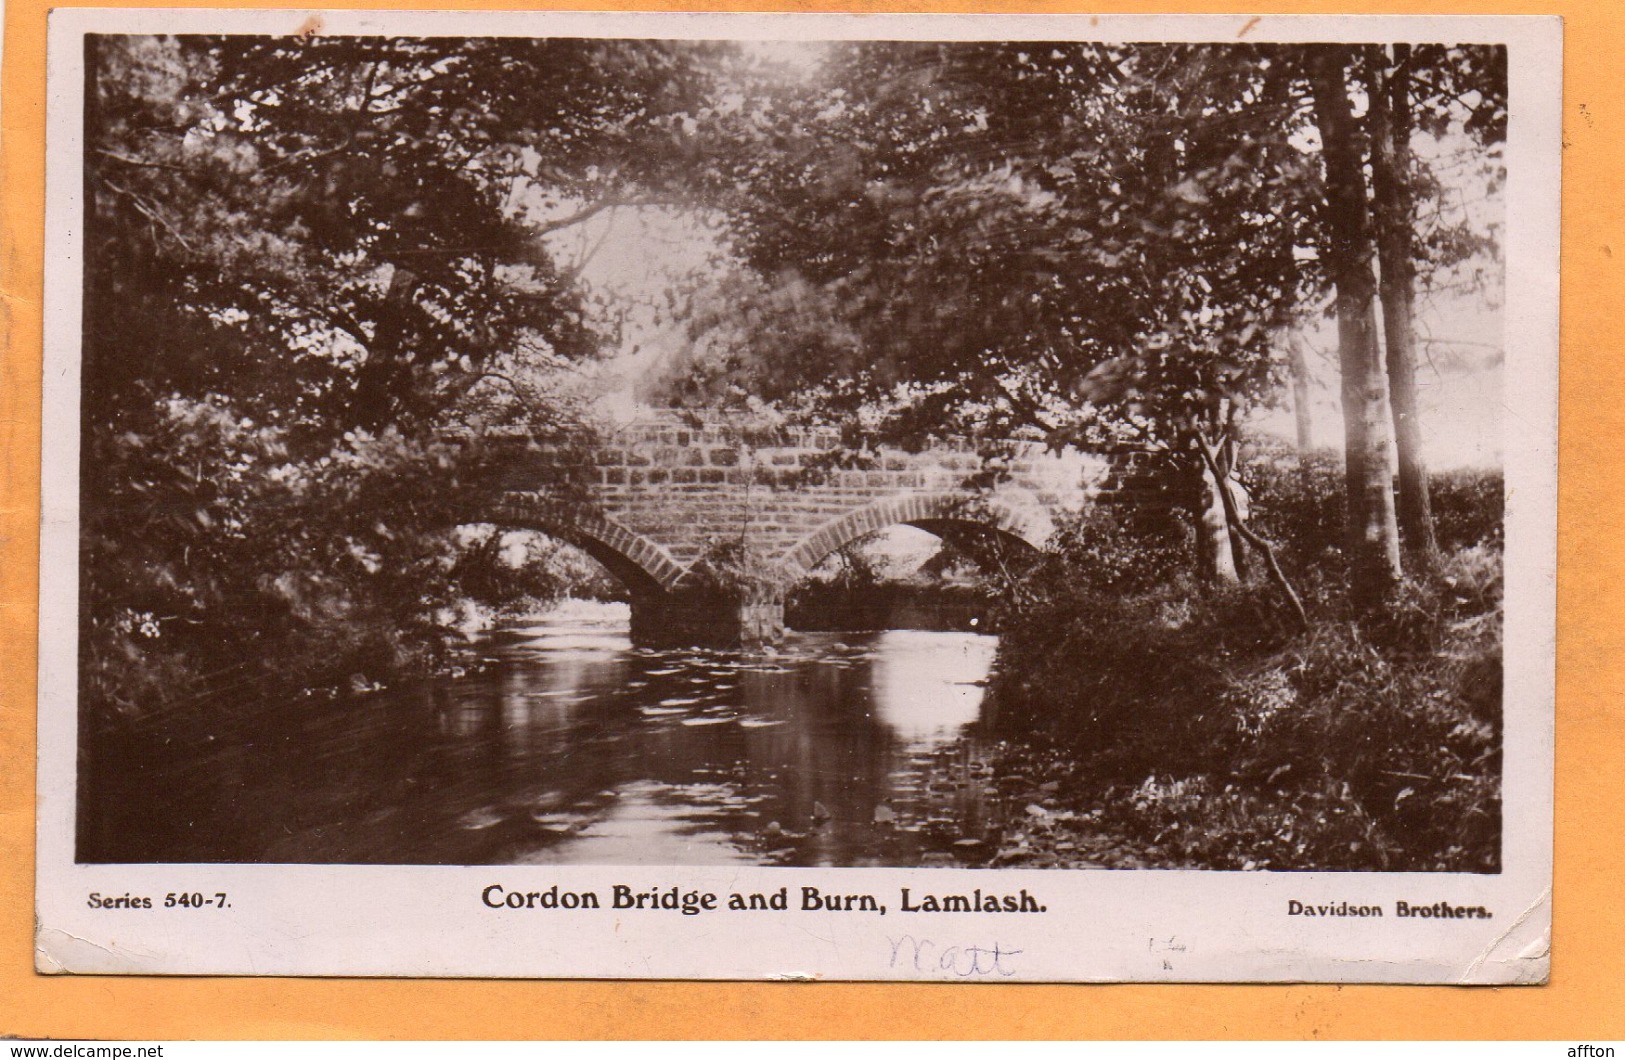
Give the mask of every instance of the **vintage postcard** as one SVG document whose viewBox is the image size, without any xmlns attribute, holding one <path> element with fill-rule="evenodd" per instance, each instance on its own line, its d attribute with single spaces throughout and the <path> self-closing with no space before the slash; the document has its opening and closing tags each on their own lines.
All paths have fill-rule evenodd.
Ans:
<svg viewBox="0 0 1625 1060">
<path fill-rule="evenodd" d="M 1550 948 L 1561 32 L 1555 18 L 640 15 L 59 9 L 50 19 L 40 655 L 37 968 L 52 973 L 1033 981 L 1545 982 Z"/>
</svg>

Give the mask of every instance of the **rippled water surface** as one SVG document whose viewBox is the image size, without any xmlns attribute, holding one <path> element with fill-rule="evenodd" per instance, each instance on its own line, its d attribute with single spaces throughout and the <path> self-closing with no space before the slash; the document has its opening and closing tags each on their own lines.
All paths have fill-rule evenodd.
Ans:
<svg viewBox="0 0 1625 1060">
<path fill-rule="evenodd" d="M 535 622 L 498 631 L 486 644 L 487 665 L 474 673 L 325 708 L 235 740 L 133 798 L 152 802 L 123 815 L 161 847 L 129 860 L 225 860 L 298 862 L 863 865 L 976 864 L 991 856 L 985 804 L 997 796 L 978 723 L 996 639 L 976 633 L 907 632 L 792 634 L 780 649 L 764 653 L 637 650 L 627 638 L 624 607 L 571 607 Z"/>
</svg>

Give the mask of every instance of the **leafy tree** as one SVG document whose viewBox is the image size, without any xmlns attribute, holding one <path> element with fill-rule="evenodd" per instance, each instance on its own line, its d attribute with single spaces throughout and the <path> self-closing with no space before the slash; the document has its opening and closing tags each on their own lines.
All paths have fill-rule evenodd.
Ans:
<svg viewBox="0 0 1625 1060">
<path fill-rule="evenodd" d="M 1435 184 L 1411 153 L 1412 133 L 1419 126 L 1434 136 L 1472 137 L 1482 148 L 1505 135 L 1505 55 L 1500 48 L 1393 47 L 1305 49 L 1327 181 L 1324 244 L 1337 291 L 1349 493 L 1348 550 L 1352 556 L 1357 594 L 1372 602 L 1400 576 L 1399 530 L 1424 566 L 1435 562 L 1437 553 L 1416 391 L 1415 302 L 1419 261 L 1433 271 L 1481 249 L 1482 240 L 1461 229 L 1432 233 L 1431 244 L 1417 238 L 1418 203 Z M 1367 112 L 1358 121 L 1351 111 L 1350 92 L 1362 88 Z M 1378 356 L 1374 312 L 1379 296 L 1383 311 L 1383 353 Z M 1398 469 L 1397 512 L 1389 470 L 1391 452 Z M 1385 394 L 1392 408 L 1392 428 L 1380 404 Z M 1367 162 L 1372 176 L 1369 193 L 1364 179 Z M 1380 282 L 1372 271 L 1373 257 L 1380 265 Z"/>
<path fill-rule="evenodd" d="M 1300 109 L 1289 74 L 1266 49 L 1242 47 L 886 43 L 832 52 L 820 90 L 810 96 L 767 84 L 716 154 L 741 161 L 713 178 L 734 193 L 737 253 L 749 269 L 697 328 L 713 355 L 708 378 L 750 393 L 875 417 L 902 436 L 935 431 L 1159 448 L 1184 464 L 1194 484 L 1211 475 L 1199 441 L 1220 458 L 1219 474 L 1229 478 L 1240 420 L 1276 390 L 1275 335 L 1300 313 L 1318 278 L 1296 254 L 1314 217 L 1313 159 L 1287 138 Z M 1218 514 L 1210 567 L 1232 570 L 1234 504 L 1230 520 Z M 1199 509 L 1217 510 L 1219 489 L 1213 483 Z"/>
<path fill-rule="evenodd" d="M 1503 48 L 1448 48 L 1398 44 L 1388 47 L 1368 46 L 1364 58 L 1364 79 L 1369 102 L 1366 119 L 1372 177 L 1372 205 L 1380 270 L 1379 292 L 1382 305 L 1387 373 L 1395 427 L 1398 473 L 1398 523 L 1405 542 L 1425 565 L 1434 563 L 1438 553 L 1417 399 L 1416 374 L 1418 357 L 1415 324 L 1418 257 L 1424 266 L 1446 265 L 1480 248 L 1483 240 L 1457 229 L 1436 234 L 1431 248 L 1417 237 L 1419 199 L 1438 184 L 1414 156 L 1411 142 L 1417 125 L 1437 136 L 1467 137 L 1482 148 L 1502 141 L 1505 134 L 1505 56 Z"/>
<path fill-rule="evenodd" d="M 1365 54 L 1373 205 L 1380 273 L 1379 291 L 1383 312 L 1384 348 L 1398 464 L 1398 524 L 1408 544 L 1425 556 L 1436 552 L 1416 389 L 1415 298 L 1412 189 L 1408 177 L 1412 115 L 1409 81 L 1410 47 L 1402 44 L 1391 50 L 1370 46 Z"/>
<path fill-rule="evenodd" d="M 87 41 L 86 202 L 82 496 L 87 700 L 95 709 L 139 713 L 156 705 L 315 674 L 384 673 L 434 650 L 447 608 L 460 597 L 461 543 L 450 531 L 486 485 L 481 446 L 446 432 L 507 422 L 541 432 L 565 424 L 570 410 L 538 384 L 547 369 L 593 355 L 600 344 L 570 271 L 553 261 L 543 237 L 641 191 L 641 176 L 703 78 L 687 72 L 699 51 L 650 42 L 486 39 L 93 37 Z"/>
<path fill-rule="evenodd" d="M 1221 576 L 1240 565 L 1246 505 L 1232 483 L 1241 428 L 1252 409 L 1277 401 L 1290 366 L 1279 341 L 1335 292 L 1341 326 L 1350 495 L 1348 553 L 1362 596 L 1399 577 L 1397 524 L 1384 478 L 1392 447 L 1375 313 L 1374 233 L 1415 261 L 1460 257 L 1470 243 L 1455 230 L 1410 237 L 1424 181 L 1410 174 L 1405 218 L 1369 195 L 1363 173 L 1379 108 L 1362 120 L 1353 112 L 1350 77 L 1369 74 L 1349 49 L 1267 46 L 874 43 L 833 49 L 813 90 L 768 79 L 751 82 L 716 126 L 700 179 L 731 209 L 740 271 L 690 303 L 694 338 L 679 388 L 684 400 L 770 399 L 866 419 L 904 437 L 936 430 L 1163 449 L 1187 468 L 1208 571 Z M 1496 64 L 1492 49 L 1439 49 L 1426 53 L 1434 78 L 1485 103 L 1464 119 L 1494 136 Z M 1447 89 L 1434 87 L 1407 115 L 1435 136 L 1448 132 Z M 1414 413 L 1402 413 L 1407 482 L 1422 474 Z M 1396 390 L 1404 383 L 1403 342 L 1389 344 Z M 1395 406 L 1414 409 L 1413 383 Z M 1390 326 L 1404 327 L 1408 312 L 1393 309 Z M 1407 273 L 1384 268 L 1397 290 Z"/>
<path fill-rule="evenodd" d="M 1349 96 L 1348 72 L 1352 50 L 1337 45 L 1309 48 L 1307 62 L 1325 168 L 1324 252 L 1335 288 L 1344 422 L 1345 474 L 1348 510 L 1345 547 L 1350 557 L 1351 581 L 1357 598 L 1374 603 L 1402 574 L 1390 463 L 1392 432 L 1385 401 L 1386 385 L 1376 329 L 1372 233 L 1361 146 Z"/>
</svg>

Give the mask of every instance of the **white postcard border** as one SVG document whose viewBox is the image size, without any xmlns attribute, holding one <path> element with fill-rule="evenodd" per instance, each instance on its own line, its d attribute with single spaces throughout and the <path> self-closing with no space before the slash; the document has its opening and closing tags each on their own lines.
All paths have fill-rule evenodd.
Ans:
<svg viewBox="0 0 1625 1060">
<path fill-rule="evenodd" d="M 852 16 L 434 12 L 339 12 L 59 9 L 50 18 L 40 640 L 37 962 L 40 971 L 94 973 L 707 978 L 956 979 L 971 981 L 1285 981 L 1526 983 L 1544 981 L 1549 965 L 1555 621 L 1558 225 L 1561 23 L 1557 18 L 1348 16 Z M 280 865 L 87 865 L 74 863 L 77 653 L 79 364 L 82 35 L 86 32 L 290 32 L 314 17 L 328 34 L 526 35 L 768 39 L 799 38 L 1207 40 L 1219 41 L 1424 40 L 1509 45 L 1507 357 L 1507 508 L 1503 873 L 1250 873 L 1138 870 L 420 867 Z M 637 912 L 609 909 L 614 885 L 727 894 L 789 890 L 786 914 Z M 1028 893 L 1046 912 L 995 917 L 901 912 L 900 891 Z M 595 912 L 491 909 L 484 897 L 491 888 L 598 892 L 605 907 Z M 89 910 L 85 897 L 90 894 L 229 893 L 230 909 Z M 878 896 L 888 915 L 798 911 L 801 888 Z M 1496 915 L 1489 921 L 1393 920 L 1394 901 L 1484 905 Z M 1287 901 L 1385 905 L 1389 917 L 1308 920 L 1284 915 Z"/>
</svg>

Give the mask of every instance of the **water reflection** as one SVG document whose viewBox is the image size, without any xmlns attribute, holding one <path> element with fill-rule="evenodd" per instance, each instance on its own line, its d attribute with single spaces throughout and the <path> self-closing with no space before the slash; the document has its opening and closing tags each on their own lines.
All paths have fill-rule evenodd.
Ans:
<svg viewBox="0 0 1625 1060">
<path fill-rule="evenodd" d="M 281 729 L 242 735 L 235 755 L 220 754 L 194 769 L 148 809 L 191 818 L 154 860 L 209 860 L 491 864 L 495 863 L 892 865 L 977 863 L 993 853 L 983 803 L 995 795 L 977 725 L 996 638 L 970 633 L 793 634 L 781 649 L 760 654 L 635 649 L 627 639 L 625 611 L 576 609 L 493 635 L 486 668 L 474 674 L 279 721 Z"/>
<path fill-rule="evenodd" d="M 959 738 L 967 727 L 979 719 L 986 679 L 992 664 L 996 638 L 974 634 L 907 631 L 889 631 L 877 635 L 869 657 L 872 695 L 879 718 L 910 748 L 934 747 Z"/>
</svg>

